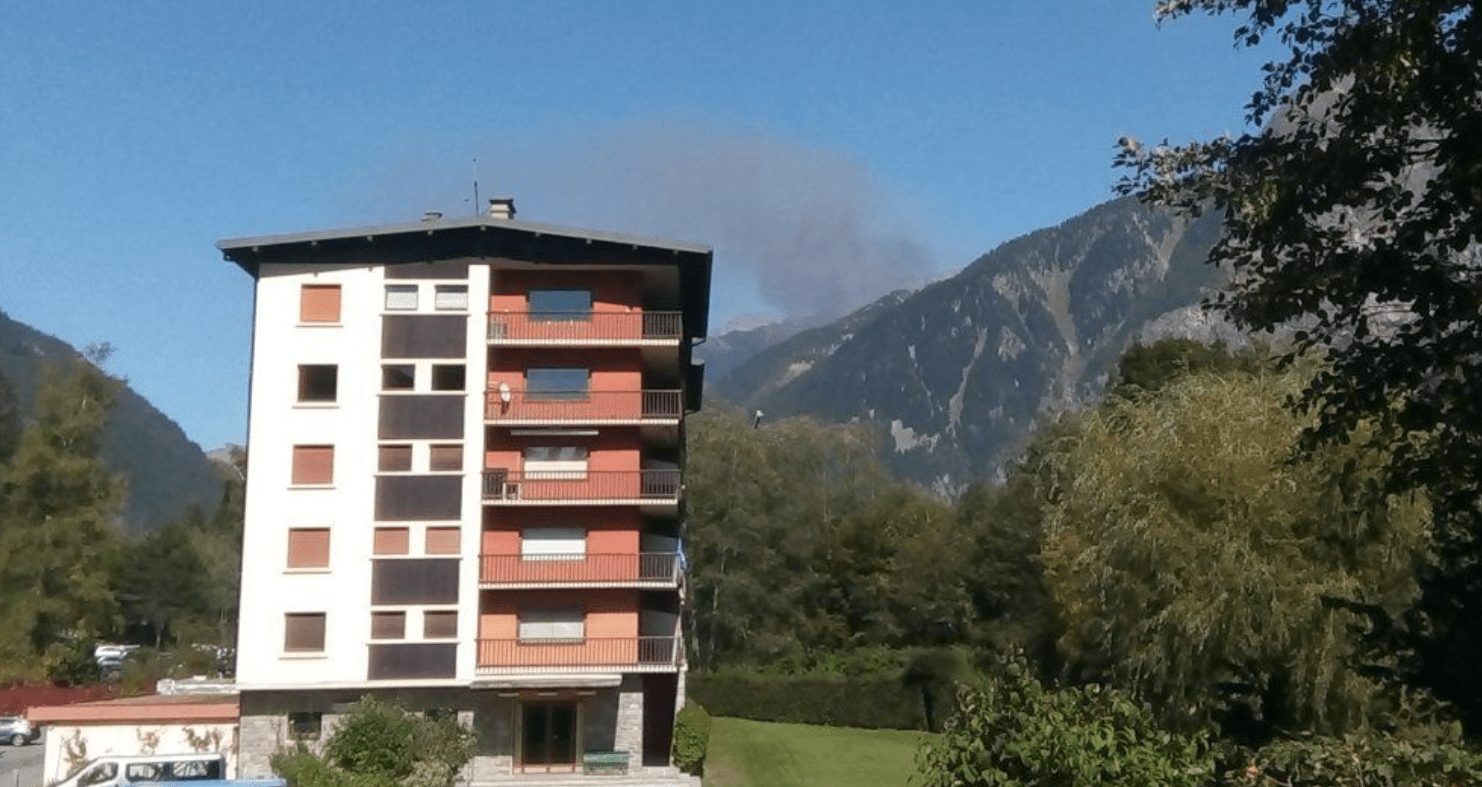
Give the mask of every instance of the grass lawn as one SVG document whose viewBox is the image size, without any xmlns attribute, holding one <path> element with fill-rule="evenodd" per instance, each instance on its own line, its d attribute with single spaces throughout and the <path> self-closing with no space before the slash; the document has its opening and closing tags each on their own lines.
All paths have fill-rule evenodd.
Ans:
<svg viewBox="0 0 1482 787">
<path fill-rule="evenodd" d="M 717 717 L 713 721 L 703 780 L 705 787 L 904 787 L 915 770 L 915 756 L 919 743 L 928 733 L 909 731 L 856 729 L 755 721 Z"/>
</svg>

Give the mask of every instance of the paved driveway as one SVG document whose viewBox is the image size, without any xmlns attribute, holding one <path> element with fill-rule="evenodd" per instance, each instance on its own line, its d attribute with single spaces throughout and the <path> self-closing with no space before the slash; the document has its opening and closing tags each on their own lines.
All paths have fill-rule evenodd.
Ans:
<svg viewBox="0 0 1482 787">
<path fill-rule="evenodd" d="M 42 742 L 38 741 L 30 745 L 18 747 L 0 746 L 0 787 L 41 787 L 43 751 Z"/>
</svg>

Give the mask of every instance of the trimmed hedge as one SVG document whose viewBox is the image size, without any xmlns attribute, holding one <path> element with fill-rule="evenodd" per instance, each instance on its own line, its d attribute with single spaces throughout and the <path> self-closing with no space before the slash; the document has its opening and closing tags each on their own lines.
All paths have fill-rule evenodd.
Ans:
<svg viewBox="0 0 1482 787">
<path fill-rule="evenodd" d="M 786 676 L 736 673 L 702 674 L 691 673 L 687 678 L 687 696 L 715 715 L 755 720 L 876 729 L 926 729 L 921 688 L 907 685 L 896 675 L 850 677 L 831 675 Z M 951 685 L 931 689 L 938 717 L 944 719 L 955 705 Z"/>
<path fill-rule="evenodd" d="M 679 712 L 676 719 L 672 747 L 673 763 L 684 772 L 694 775 L 702 775 L 704 762 L 708 751 L 711 723 L 711 717 L 701 706 L 688 702 Z"/>
</svg>

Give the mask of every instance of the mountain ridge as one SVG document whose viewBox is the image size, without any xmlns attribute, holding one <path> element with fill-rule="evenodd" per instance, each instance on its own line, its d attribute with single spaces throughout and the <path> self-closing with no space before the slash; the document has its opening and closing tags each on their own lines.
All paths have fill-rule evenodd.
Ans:
<svg viewBox="0 0 1482 787">
<path fill-rule="evenodd" d="M 1220 229 L 1216 216 L 1183 221 L 1124 197 L 1098 205 L 1057 225 L 1026 233 L 982 255 L 955 275 L 915 290 L 894 292 L 833 323 L 806 330 L 758 352 L 714 381 L 717 396 L 771 416 L 807 415 L 833 422 L 863 421 L 874 424 L 889 463 L 902 474 L 951 495 L 973 480 L 995 479 L 1038 422 L 1098 398 L 1118 358 L 1130 343 L 1177 335 L 1201 338 L 1239 336 L 1197 306 L 1223 279 L 1218 270 L 1204 263 Z"/>
<path fill-rule="evenodd" d="M 137 535 L 188 513 L 194 507 L 209 518 L 219 504 L 223 485 L 217 468 L 175 422 L 123 382 L 117 401 L 103 433 L 101 455 L 107 467 L 127 480 L 127 498 L 121 514 L 123 531 Z M 12 385 L 24 420 L 31 420 L 44 367 L 61 366 L 81 357 L 79 352 L 64 341 L 14 319 L 0 309 L 0 371 Z"/>
</svg>

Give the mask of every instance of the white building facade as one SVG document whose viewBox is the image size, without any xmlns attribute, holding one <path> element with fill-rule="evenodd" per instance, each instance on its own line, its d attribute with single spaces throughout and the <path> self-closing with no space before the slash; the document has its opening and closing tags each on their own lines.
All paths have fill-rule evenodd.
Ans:
<svg viewBox="0 0 1482 787">
<path fill-rule="evenodd" d="M 479 751 L 466 777 L 474 783 L 513 783 L 537 773 L 581 773 L 584 761 L 626 759 L 627 771 L 660 780 L 680 778 L 667 759 L 674 714 L 683 701 L 684 643 L 680 635 L 683 417 L 699 406 L 703 372 L 689 358 L 707 323 L 711 252 L 707 247 L 516 221 L 510 203 L 498 200 L 489 215 L 358 229 L 222 241 L 222 253 L 253 276 L 256 285 L 237 676 L 241 702 L 240 775 L 266 776 L 271 753 L 295 740 L 322 740 L 346 705 L 367 693 L 395 699 L 412 711 L 454 714 L 478 733 Z"/>
</svg>

